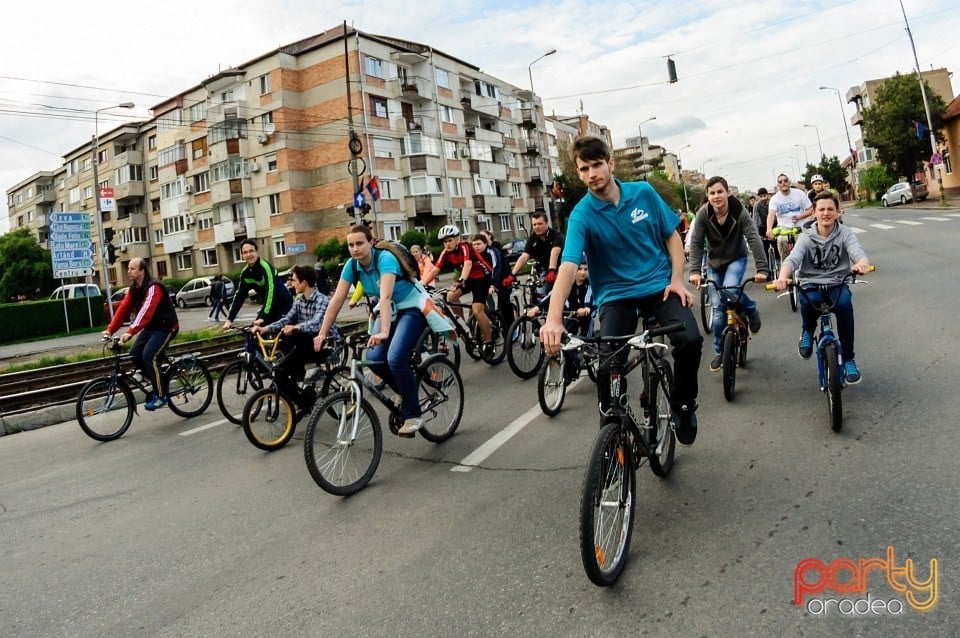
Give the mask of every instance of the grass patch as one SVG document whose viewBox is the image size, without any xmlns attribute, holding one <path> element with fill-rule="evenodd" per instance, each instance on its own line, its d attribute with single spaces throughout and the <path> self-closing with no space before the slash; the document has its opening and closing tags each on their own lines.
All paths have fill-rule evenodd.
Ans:
<svg viewBox="0 0 960 638">
<path fill-rule="evenodd" d="M 97 359 L 101 358 L 99 354 L 85 352 L 71 355 L 44 356 L 35 361 L 10 366 L 0 370 L 0 374 L 7 374 L 32 370 L 66 364 Z"/>
</svg>

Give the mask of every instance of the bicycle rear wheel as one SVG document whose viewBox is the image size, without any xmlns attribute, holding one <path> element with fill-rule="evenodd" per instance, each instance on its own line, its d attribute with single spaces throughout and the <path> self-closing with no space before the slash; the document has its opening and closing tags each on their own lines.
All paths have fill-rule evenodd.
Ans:
<svg viewBox="0 0 960 638">
<path fill-rule="evenodd" d="M 565 375 L 565 355 L 561 353 L 547 358 L 540 370 L 538 378 L 538 399 L 542 412 L 548 416 L 553 417 L 559 413 L 564 401 L 566 388 Z"/>
<path fill-rule="evenodd" d="M 589 377 L 593 383 L 597 383 L 598 379 L 599 357 L 597 345 L 592 343 L 584 344 L 581 355 Z"/>
<path fill-rule="evenodd" d="M 491 335 L 494 346 L 493 351 L 489 354 L 481 349 L 481 357 L 483 361 L 491 365 L 496 365 L 502 362 L 506 354 L 506 341 L 503 327 L 501 319 L 498 313 L 487 313 L 491 324 Z"/>
<path fill-rule="evenodd" d="M 243 362 L 238 360 L 228 365 L 222 370 L 218 379 L 216 392 L 219 410 L 228 420 L 236 424 L 242 424 L 243 409 L 252 394 L 264 387 L 263 381 L 260 373 L 257 369 L 252 367 L 248 368 Z"/>
<path fill-rule="evenodd" d="M 620 423 L 609 423 L 600 430 L 590 455 L 581 495 L 580 518 L 580 538 L 581 560 L 588 578 L 597 586 L 610 586 L 617 580 L 626 565 L 633 525 L 633 518 L 636 496 L 636 475 L 629 443 L 623 439 Z"/>
<path fill-rule="evenodd" d="M 734 397 L 736 379 L 737 357 L 737 347 L 738 337 L 735 330 L 731 329 L 725 331 L 722 342 L 721 358 L 722 364 L 722 382 L 724 398 L 728 401 L 732 401 Z"/>
<path fill-rule="evenodd" d="M 700 289 L 700 314 L 703 327 L 706 334 L 711 334 L 713 329 L 712 324 L 712 306 L 706 285 L 702 285 Z"/>
<path fill-rule="evenodd" d="M 461 360 L 461 353 L 456 340 L 448 336 L 448 333 L 435 333 L 427 326 L 419 339 L 415 349 L 414 364 L 419 365 L 423 359 L 432 354 L 438 353 L 444 355 L 451 361 L 455 368 L 459 369 Z"/>
<path fill-rule="evenodd" d="M 362 490 L 372 478 L 379 464 L 382 452 L 382 433 L 379 420 L 374 410 L 364 398 L 358 402 L 354 391 L 345 391 L 331 395 L 311 413 L 304 440 L 304 459 L 311 477 L 326 492 L 340 496 L 347 496 Z M 355 419 L 357 427 L 353 436 Z"/>
<path fill-rule="evenodd" d="M 167 389 L 168 405 L 173 412 L 182 417 L 192 417 L 203 413 L 209 405 L 213 397 L 213 383 L 211 374 L 204 364 L 196 359 L 182 359 L 172 363 L 168 369 L 164 383 Z"/>
<path fill-rule="evenodd" d="M 533 318 L 522 316 L 512 324 L 508 331 L 507 338 L 507 361 L 514 374 L 523 379 L 528 379 L 535 376 L 543 361 L 544 354 L 539 337 L 539 323 Z"/>
<path fill-rule="evenodd" d="M 76 417 L 83 432 L 91 438 L 103 442 L 114 440 L 123 435 L 132 423 L 136 402 L 131 391 L 125 384 L 106 377 L 88 382 L 80 391 L 76 406 Z"/>
<path fill-rule="evenodd" d="M 295 409 L 287 398 L 280 394 L 275 387 L 261 389 L 254 393 L 244 407 L 242 422 L 244 434 L 255 447 L 267 451 L 271 451 L 284 447 L 292 437 L 296 423 Z"/>
<path fill-rule="evenodd" d="M 826 385 L 825 389 L 827 398 L 828 413 L 832 430 L 837 433 L 842 427 L 843 414 L 842 405 L 842 387 L 836 343 L 827 343 L 822 348 L 824 370 Z"/>
<path fill-rule="evenodd" d="M 749 330 L 746 326 L 746 321 L 743 321 L 744 325 L 738 328 L 739 340 L 739 347 L 737 361 L 738 367 L 745 368 L 747 361 L 747 351 L 750 338 L 749 334 Z M 743 316 L 742 320 L 746 318 Z"/>
<path fill-rule="evenodd" d="M 672 372 L 668 363 L 663 360 L 659 374 L 654 375 L 649 385 L 648 392 L 648 406 L 649 416 L 645 431 L 646 435 L 645 441 L 651 470 L 659 477 L 664 478 L 670 473 L 674 461 L 676 442 L 675 432 L 672 426 L 672 408 L 670 402 L 669 389 L 672 385 Z"/>
<path fill-rule="evenodd" d="M 418 392 L 423 422 L 419 432 L 426 440 L 436 443 L 444 442 L 453 435 L 458 427 L 462 417 L 464 401 L 463 382 L 457 370 L 446 358 L 434 360 L 417 370 L 418 384 L 419 388 Z"/>
</svg>

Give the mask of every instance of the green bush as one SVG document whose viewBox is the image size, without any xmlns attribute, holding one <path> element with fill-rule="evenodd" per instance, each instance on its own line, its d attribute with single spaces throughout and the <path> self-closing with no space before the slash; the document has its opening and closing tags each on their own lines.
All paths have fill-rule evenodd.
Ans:
<svg viewBox="0 0 960 638">
<path fill-rule="evenodd" d="M 418 245 L 422 247 L 426 242 L 427 238 L 426 234 L 417 230 L 411 230 L 401 234 L 400 243 L 409 248 L 413 245 Z"/>
<path fill-rule="evenodd" d="M 67 329 L 62 300 L 44 300 L 39 301 L 4 304 L 0 305 L 0 325 L 6 326 L 0 337 L 0 343 L 8 343 L 33 338 L 66 333 Z M 106 326 L 104 314 L 104 296 L 97 296 L 88 298 L 78 298 L 66 300 L 67 313 L 70 329 L 74 331 L 91 328 L 91 316 L 94 328 Z M 89 299 L 89 312 L 87 299 Z"/>
<path fill-rule="evenodd" d="M 328 240 L 318 245 L 314 251 L 318 261 L 326 262 L 332 260 L 345 261 L 349 254 L 345 240 L 341 240 L 335 237 L 333 237 Z"/>
</svg>

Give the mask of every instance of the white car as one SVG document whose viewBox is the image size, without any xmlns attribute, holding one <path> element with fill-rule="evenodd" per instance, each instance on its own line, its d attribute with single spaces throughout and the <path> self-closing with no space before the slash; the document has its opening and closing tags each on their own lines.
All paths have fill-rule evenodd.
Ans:
<svg viewBox="0 0 960 638">
<path fill-rule="evenodd" d="M 199 277 L 189 281 L 176 293 L 175 300 L 178 307 L 183 308 L 189 305 L 200 305 L 211 306 L 210 294 L 212 289 L 213 277 Z M 234 292 L 234 283 L 228 278 L 224 277 L 223 281 L 226 287 L 226 295 L 228 302 L 232 299 Z"/>
<path fill-rule="evenodd" d="M 905 204 L 914 200 L 914 192 L 909 182 L 900 182 L 890 187 L 882 196 L 881 200 L 884 207 L 888 207 L 897 204 Z M 927 195 L 925 185 L 921 182 L 915 185 L 917 199 L 921 201 L 925 199 Z"/>
<path fill-rule="evenodd" d="M 102 295 L 100 288 L 94 284 L 70 284 L 59 287 L 50 295 L 49 300 L 69 299 L 85 297 L 94 297 Z"/>
</svg>

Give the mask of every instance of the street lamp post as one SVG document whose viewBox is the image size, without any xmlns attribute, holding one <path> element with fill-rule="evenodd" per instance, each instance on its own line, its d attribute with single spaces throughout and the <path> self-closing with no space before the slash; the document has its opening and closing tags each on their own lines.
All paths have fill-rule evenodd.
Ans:
<svg viewBox="0 0 960 638">
<path fill-rule="evenodd" d="M 828 90 L 836 92 L 841 109 L 841 114 L 847 141 L 848 141 L 848 150 L 850 154 L 852 166 L 856 166 L 856 154 L 850 139 L 849 131 L 843 105 L 843 101 L 839 89 L 833 88 L 834 87 L 820 86 L 819 90 Z"/>
<path fill-rule="evenodd" d="M 641 122 L 638 126 L 641 158 L 641 169 L 643 172 L 643 178 L 646 182 L 647 177 L 647 173 L 645 167 L 645 155 L 643 143 L 642 129 L 642 125 L 648 122 L 655 120 L 657 116 L 652 116 Z"/>
<path fill-rule="evenodd" d="M 557 49 L 553 48 L 538 57 L 528 64 L 528 73 L 530 85 L 530 89 L 531 111 L 533 116 L 534 126 L 534 134 L 537 136 L 535 141 L 538 152 L 537 167 L 540 172 L 540 177 L 543 188 L 546 188 L 546 180 L 543 174 L 543 159 L 539 152 L 541 145 L 541 140 L 537 131 L 538 121 L 536 103 L 532 70 L 532 66 L 537 62 L 546 57 L 557 53 Z M 553 194 L 552 187 L 549 191 L 551 200 L 551 209 L 556 209 L 556 204 Z M 547 211 L 548 223 L 552 222 L 552 214 L 554 210 Z"/>
<path fill-rule="evenodd" d="M 705 168 L 706 164 L 712 161 L 715 161 L 714 158 L 709 158 L 705 160 L 700 164 L 700 173 L 704 178 L 706 182 L 706 177 Z"/>
<path fill-rule="evenodd" d="M 681 152 L 686 149 L 692 146 L 688 144 L 679 149 L 677 152 L 678 164 L 678 170 L 683 192 L 685 209 L 686 212 L 690 212 L 687 195 L 687 191 L 685 185 L 685 181 L 683 175 Z"/>
<path fill-rule="evenodd" d="M 101 269 L 101 276 L 103 277 L 109 315 L 112 322 L 114 313 L 111 301 L 112 293 L 109 274 L 107 266 L 107 253 L 99 193 L 99 175 L 98 171 L 99 157 L 99 145 L 98 118 L 101 111 L 117 108 L 133 109 L 135 105 L 131 101 L 101 108 L 94 111 L 95 132 L 93 138 L 93 173 L 95 206 Z"/>
<path fill-rule="evenodd" d="M 819 129 L 815 125 L 809 124 L 803 124 L 804 127 L 814 128 L 816 132 L 818 142 L 818 146 L 820 153 L 820 158 L 822 163 L 824 156 Z"/>
</svg>

